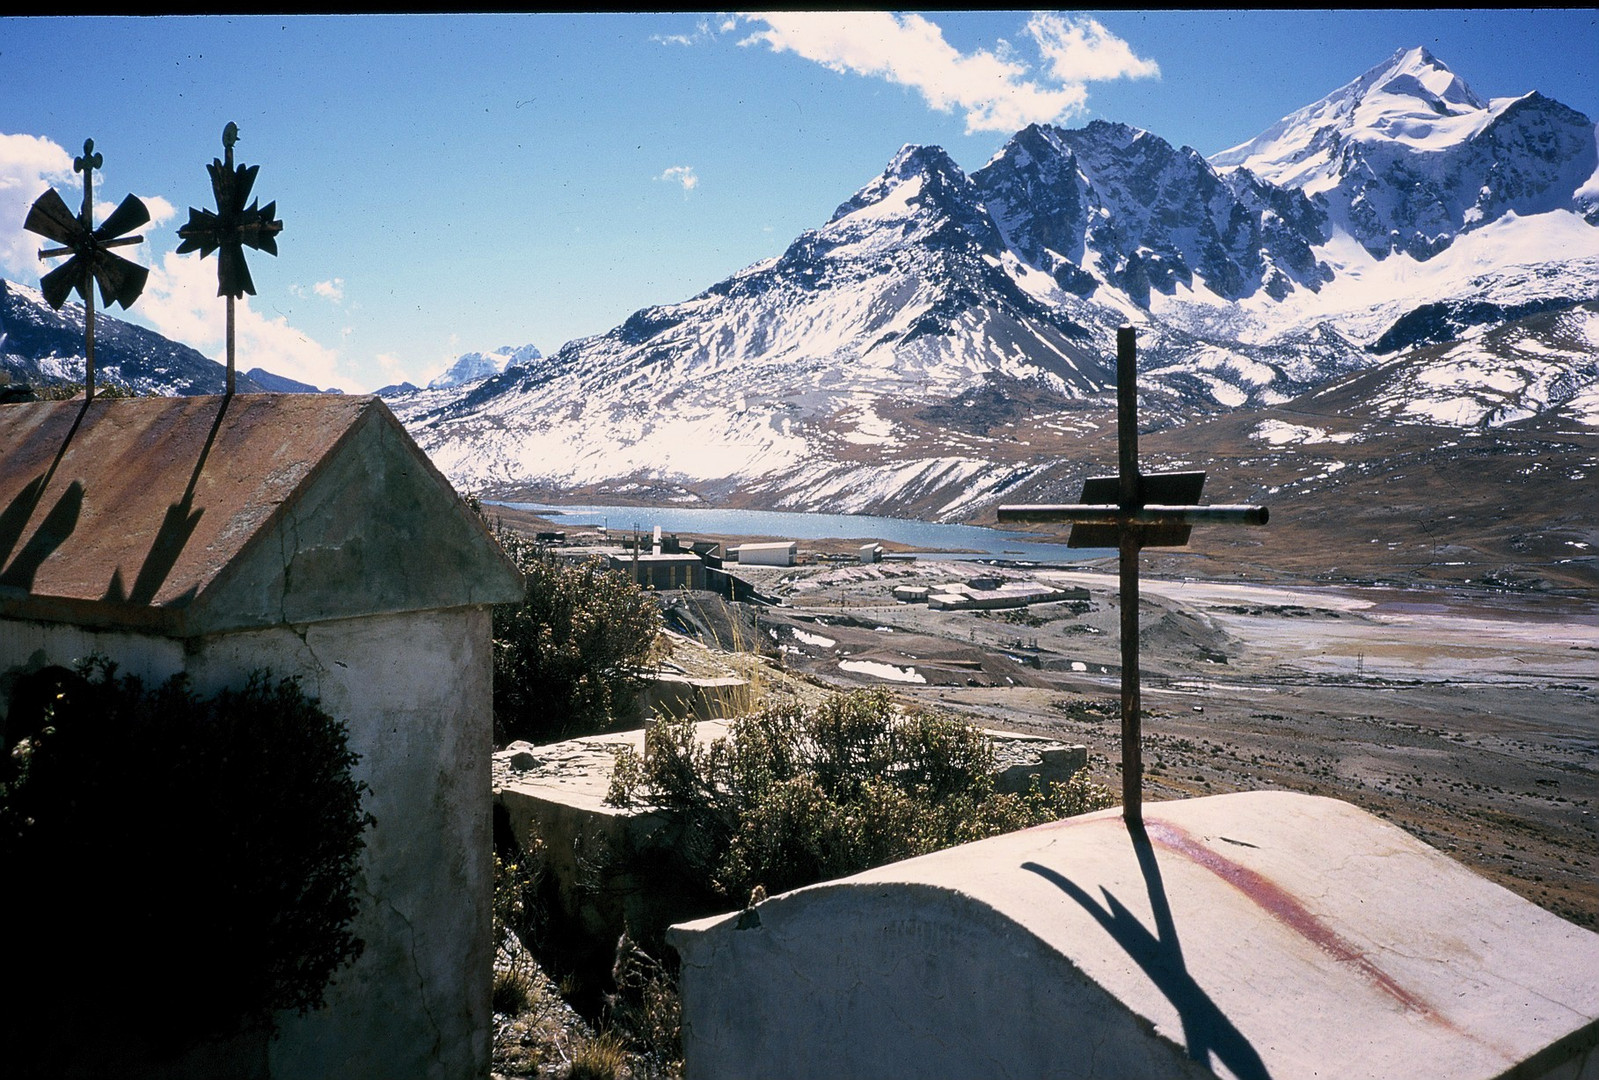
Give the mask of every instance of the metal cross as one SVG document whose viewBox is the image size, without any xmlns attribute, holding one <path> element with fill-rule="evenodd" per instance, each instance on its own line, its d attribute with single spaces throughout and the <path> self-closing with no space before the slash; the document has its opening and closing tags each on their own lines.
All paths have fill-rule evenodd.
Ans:
<svg viewBox="0 0 1599 1080">
<path fill-rule="evenodd" d="M 189 222 L 177 231 L 182 242 L 176 250 L 180 254 L 198 250 L 203 258 L 218 250 L 218 295 L 227 297 L 226 348 L 226 393 L 233 394 L 235 378 L 235 299 L 256 292 L 243 253 L 244 245 L 276 256 L 276 237 L 284 224 L 275 218 L 275 201 L 262 208 L 255 203 L 245 206 L 260 166 L 234 166 L 234 146 L 239 137 L 237 124 L 229 122 L 222 133 L 226 160 L 215 160 L 207 166 L 217 206 L 216 212 L 191 208 Z"/>
<path fill-rule="evenodd" d="M 1265 525 L 1270 514 L 1265 507 L 1236 505 L 1201 507 L 1197 505 L 1206 474 L 1199 472 L 1143 475 L 1137 469 L 1136 348 L 1134 328 L 1125 326 L 1118 330 L 1117 388 L 1119 469 L 1117 477 L 1099 477 L 1086 480 L 1081 505 L 1008 505 L 997 508 L 1000 523 L 1074 523 L 1067 546 L 1119 548 L 1123 814 L 1130 826 L 1142 823 L 1141 804 L 1140 682 L 1138 656 L 1139 551 L 1144 547 L 1186 545 L 1192 525 L 1213 523 Z"/>
<path fill-rule="evenodd" d="M 83 156 L 74 158 L 74 170 L 84 174 L 83 208 L 75 216 L 54 188 L 47 189 L 32 205 L 23 228 L 64 245 L 39 251 L 40 259 L 70 255 L 67 261 L 44 275 L 40 280 L 41 292 L 53 309 L 59 310 L 74 290 L 85 303 L 85 399 L 92 400 L 94 393 L 94 283 L 98 283 L 104 306 L 119 302 L 125 310 L 141 295 L 149 270 L 106 249 L 142 243 L 143 237 L 121 235 L 150 221 L 150 213 L 138 197 L 129 194 L 98 229 L 93 226 L 93 171 L 103 166 L 103 156 L 95 152 L 92 138 L 85 140 Z"/>
</svg>

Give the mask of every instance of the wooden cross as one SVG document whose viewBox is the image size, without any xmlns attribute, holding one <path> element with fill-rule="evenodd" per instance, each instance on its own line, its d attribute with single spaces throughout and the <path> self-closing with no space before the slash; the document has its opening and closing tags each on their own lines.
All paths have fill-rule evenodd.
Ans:
<svg viewBox="0 0 1599 1080">
<path fill-rule="evenodd" d="M 1265 525 L 1270 515 L 1265 507 L 1235 505 L 1201 507 L 1197 505 L 1206 474 L 1201 472 L 1143 475 L 1137 469 L 1136 343 L 1133 327 L 1121 327 L 1118 332 L 1117 384 L 1119 469 L 1117 477 L 1097 477 L 1086 480 L 1081 505 L 1008 505 L 997 508 L 1000 523 L 1073 523 L 1068 547 L 1115 547 L 1119 549 L 1121 693 L 1124 819 L 1131 825 L 1141 825 L 1140 678 L 1138 656 L 1139 551 L 1144 547 L 1186 545 L 1192 525 L 1215 523 Z"/>
</svg>

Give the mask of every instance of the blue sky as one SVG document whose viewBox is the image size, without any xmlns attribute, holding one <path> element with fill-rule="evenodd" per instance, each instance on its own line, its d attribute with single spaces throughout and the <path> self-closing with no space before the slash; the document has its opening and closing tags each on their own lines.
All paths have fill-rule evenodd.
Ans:
<svg viewBox="0 0 1599 1080">
<path fill-rule="evenodd" d="M 239 124 L 238 161 L 262 166 L 255 193 L 285 221 L 277 255 L 249 259 L 259 293 L 241 310 L 239 361 L 325 386 L 364 391 L 402 379 L 424 383 L 462 352 L 533 343 L 548 354 L 571 338 L 606 331 L 640 307 L 683 300 L 817 227 L 906 143 L 939 143 L 968 171 L 981 167 L 1014 131 L 1032 120 L 1078 126 L 1098 117 L 1127 122 L 1209 155 L 1243 141 L 1405 48 L 1423 44 L 1487 99 L 1540 91 L 1599 120 L 1599 14 L 1575 10 L 1485 11 L 965 13 L 818 15 L 575 14 L 0 19 L 0 276 L 36 285 L 40 240 L 19 229 L 29 203 L 50 184 L 75 208 L 82 196 L 70 162 L 90 137 L 106 160 L 95 193 L 106 209 L 131 190 L 157 217 L 134 256 L 154 271 L 130 318 L 220 357 L 223 303 L 215 298 L 215 261 L 172 254 L 189 206 L 212 206 L 205 164 L 220 154 L 223 124 Z"/>
</svg>

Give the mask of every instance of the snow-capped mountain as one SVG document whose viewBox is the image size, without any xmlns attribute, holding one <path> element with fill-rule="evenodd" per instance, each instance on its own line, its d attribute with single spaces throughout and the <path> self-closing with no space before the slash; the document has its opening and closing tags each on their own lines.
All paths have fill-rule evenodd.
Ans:
<svg viewBox="0 0 1599 1080">
<path fill-rule="evenodd" d="M 967 518 L 1107 426 L 1116 325 L 1138 326 L 1143 420 L 1152 429 L 1244 407 L 1280 406 L 1373 369 L 1390 373 L 1362 385 L 1395 406 L 1372 417 L 1481 427 L 1566 409 L 1583 424 L 1599 423 L 1586 402 L 1596 381 L 1587 331 L 1558 334 L 1539 356 L 1487 331 L 1519 319 L 1556 318 L 1599 296 L 1599 195 L 1593 122 L 1537 94 L 1486 103 L 1425 50 L 1407 50 L 1245 144 L 1210 160 L 1139 129 L 1098 121 L 1076 130 L 1034 125 L 1018 133 L 982 168 L 968 175 L 938 147 L 908 146 L 818 228 L 800 235 L 782 255 L 751 266 L 682 303 L 640 310 L 619 327 L 468 385 L 397 394 L 390 403 L 439 465 L 460 487 L 499 495 L 528 491 Z M 1438 351 L 1465 334 L 1473 356 Z"/>
<path fill-rule="evenodd" d="M 501 373 L 509 368 L 528 364 L 541 358 L 542 354 L 532 344 L 519 347 L 505 346 L 491 353 L 469 352 L 462 355 L 442 374 L 428 383 L 427 389 L 443 389 L 464 386 Z"/>
<path fill-rule="evenodd" d="M 1288 116 L 1251 141 L 1213 156 L 1212 163 L 1321 198 L 1331 221 L 1376 255 L 1399 250 L 1423 260 L 1446 248 L 1459 235 L 1513 213 L 1524 216 L 1568 209 L 1599 225 L 1599 164 L 1593 120 L 1536 92 L 1486 102 L 1423 47 L 1402 51 L 1327 97 Z"/>
<path fill-rule="evenodd" d="M 645 308 L 609 332 L 568 343 L 550 357 L 529 346 L 463 355 L 425 389 L 403 384 L 379 392 L 460 489 L 492 496 L 581 496 L 597 501 L 673 501 L 974 520 L 1010 498 L 1070 500 L 1083 474 L 1114 462 L 1114 330 L 1127 322 L 1138 328 L 1142 428 L 1173 468 L 1240 459 L 1271 474 L 1268 492 L 1317 491 L 1370 473 L 1388 439 L 1428 453 L 1428 476 L 1446 476 L 1455 446 L 1513 443 L 1542 456 L 1548 476 L 1588 476 L 1599 437 L 1599 160 L 1592 121 L 1536 94 L 1486 103 L 1425 50 L 1407 50 L 1241 146 L 1209 159 L 1145 131 L 1100 120 L 1078 129 L 1031 125 L 970 174 L 938 147 L 905 146 L 882 172 L 782 251 L 677 304 Z M 81 378 L 82 308 L 52 312 L 31 288 L 0 283 L 0 364 L 23 380 Z M 109 317 L 97 337 L 105 377 L 157 392 L 219 392 L 220 364 Z"/>
<path fill-rule="evenodd" d="M 1599 303 L 1592 302 L 1563 310 L 1539 313 L 1469 333 L 1448 343 L 1415 350 L 1325 389 L 1323 398 L 1342 396 L 1357 399 L 1376 416 L 1395 423 L 1427 424 L 1468 429 L 1497 428 L 1546 415 L 1564 423 L 1599 428 Z"/>
<path fill-rule="evenodd" d="M 53 310 L 35 288 L 0 279 L 0 366 L 14 381 L 39 385 L 84 380 L 84 308 L 77 302 L 67 302 L 60 311 Z M 99 312 L 95 317 L 96 377 L 101 384 L 120 384 L 143 394 L 193 395 L 225 392 L 226 367 L 189 347 L 173 342 L 157 333 Z M 238 392 L 259 392 L 264 388 L 248 375 L 237 372 L 234 384 Z"/>
<path fill-rule="evenodd" d="M 430 392 L 394 405 L 438 462 L 465 487 L 511 486 L 540 474 L 572 484 L 600 484 L 637 473 L 682 477 L 721 495 L 756 494 L 781 506 L 823 499 L 847 508 L 864 508 L 908 490 L 985 487 L 986 455 L 965 455 L 952 445 L 909 447 L 888 413 L 940 402 L 998 379 L 1029 386 L 1065 406 L 1102 394 L 1113 378 L 1093 340 L 1120 319 L 1116 313 L 1085 305 L 1096 325 L 1084 326 L 1066 308 L 1042 302 L 1016 279 L 1021 269 L 984 211 L 972 181 L 938 148 L 908 148 L 819 229 L 801 235 L 782 256 L 758 264 L 680 305 L 645 309 L 605 335 L 568 344 L 553 357 L 507 371 L 455 397 Z"/>
<path fill-rule="evenodd" d="M 1157 136 L 1125 125 L 1096 121 L 1077 131 L 1034 125 L 1017 134 L 974 178 L 984 204 L 1012 250 L 1034 266 L 1049 272 L 1064 291 L 1091 297 L 1103 283 L 1147 308 L 1152 291 L 1171 295 L 1177 286 L 1206 288 L 1222 299 L 1235 300 L 1261 291 L 1277 300 L 1296 287 L 1316 290 L 1332 273 L 1316 259 L 1312 245 L 1325 239 L 1326 214 L 1299 191 L 1264 184 L 1243 170 L 1222 174 L 1190 147 L 1176 148 Z"/>
</svg>

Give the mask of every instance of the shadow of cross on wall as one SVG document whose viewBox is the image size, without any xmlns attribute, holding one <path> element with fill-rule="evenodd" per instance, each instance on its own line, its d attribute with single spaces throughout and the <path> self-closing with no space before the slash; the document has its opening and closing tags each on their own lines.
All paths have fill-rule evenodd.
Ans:
<svg viewBox="0 0 1599 1080">
<path fill-rule="evenodd" d="M 1213 1058 L 1239 1080 L 1269 1080 L 1269 1073 L 1257 1050 L 1188 971 L 1178 931 L 1151 842 L 1142 824 L 1129 824 L 1128 833 L 1143 877 L 1155 926 L 1153 933 L 1114 895 L 1105 891 L 1103 905 L 1061 872 L 1030 861 L 1021 867 L 1053 883 L 1091 915 L 1177 1010 L 1182 1024 L 1185 1047 L 1190 1058 L 1209 1069 Z"/>
</svg>

